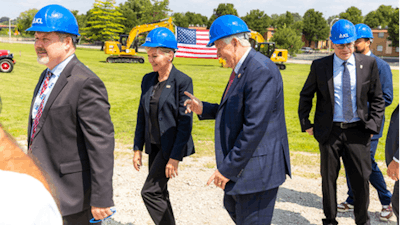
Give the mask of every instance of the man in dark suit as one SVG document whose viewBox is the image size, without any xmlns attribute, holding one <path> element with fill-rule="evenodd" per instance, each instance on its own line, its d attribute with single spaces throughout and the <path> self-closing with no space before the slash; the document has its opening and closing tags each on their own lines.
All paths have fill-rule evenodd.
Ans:
<svg viewBox="0 0 400 225">
<path fill-rule="evenodd" d="M 210 29 L 210 41 L 208 46 L 216 45 L 218 56 L 226 60 L 228 66 L 233 69 L 232 74 L 219 105 L 200 101 L 192 95 L 187 93 L 191 99 L 186 102 L 187 112 L 194 112 L 199 115 L 199 119 L 215 119 L 215 149 L 217 165 L 217 169 L 209 179 L 208 184 L 212 183 L 225 190 L 224 201 L 224 206 L 233 220 L 237 224 L 270 224 L 274 208 L 278 188 L 286 180 L 286 174 L 291 175 L 288 142 L 284 111 L 283 83 L 279 70 L 273 62 L 268 58 L 250 47 L 247 25 L 238 17 L 230 15 L 220 17 L 214 21 Z"/>
<path fill-rule="evenodd" d="M 56 196 L 60 203 L 60 210 L 63 217 L 64 224 L 89 224 L 90 218 L 102 219 L 112 214 L 110 207 L 113 206 L 112 193 L 113 160 L 114 140 L 114 131 L 109 112 L 110 107 L 105 86 L 101 80 L 75 57 L 75 42 L 78 31 L 78 25 L 74 16 L 70 11 L 59 5 L 48 5 L 40 10 L 36 14 L 31 27 L 26 31 L 35 31 L 35 48 L 39 63 L 47 66 L 41 75 L 34 91 L 29 117 L 28 136 L 28 152 L 49 176 L 55 188 Z"/>
<path fill-rule="evenodd" d="M 366 24 L 357 24 L 355 26 L 357 35 L 357 39 L 355 42 L 355 52 L 374 57 L 377 63 L 379 74 L 380 82 L 382 86 L 383 97 L 385 100 L 385 107 L 389 106 L 392 102 L 393 98 L 393 92 L 392 75 L 390 67 L 385 61 L 371 53 L 370 49 L 370 45 L 373 39 L 373 34 L 371 29 Z M 384 116 L 380 132 L 371 138 L 370 151 L 372 170 L 369 180 L 371 184 L 377 191 L 382 207 L 380 214 L 380 220 L 387 221 L 393 214 L 392 210 L 390 206 L 392 194 L 387 190 L 386 183 L 380 170 L 374 158 L 379 140 L 382 136 L 385 119 Z M 338 212 L 345 212 L 353 208 L 354 203 L 353 194 L 349 180 L 347 178 L 347 184 L 349 189 L 346 201 L 338 205 Z"/>
<path fill-rule="evenodd" d="M 369 195 L 369 184 L 368 179 L 371 172 L 371 162 L 369 153 L 371 136 L 380 132 L 384 110 L 384 105 L 378 71 L 375 59 L 359 54 L 353 54 L 356 35 L 354 24 L 347 20 L 338 20 L 331 29 L 331 38 L 335 54 L 313 61 L 309 75 L 300 94 L 299 107 L 298 111 L 302 131 L 314 136 L 319 143 L 321 158 L 321 168 L 323 199 L 323 206 L 326 219 L 323 219 L 323 224 L 337 224 L 336 217 L 337 211 L 336 182 L 340 168 L 340 157 L 342 157 L 354 194 L 354 211 L 356 224 L 370 224 L 368 215 Z M 315 92 L 317 95 L 317 99 L 314 120 L 314 124 L 310 123 L 309 117 Z"/>
<path fill-rule="evenodd" d="M 390 124 L 387 136 L 385 150 L 386 163 L 388 167 L 387 173 L 390 178 L 396 181 L 394 187 L 392 198 L 392 204 L 394 212 L 397 218 L 397 224 L 399 224 L 399 106 L 397 106 L 393 113 L 391 117 Z"/>
</svg>

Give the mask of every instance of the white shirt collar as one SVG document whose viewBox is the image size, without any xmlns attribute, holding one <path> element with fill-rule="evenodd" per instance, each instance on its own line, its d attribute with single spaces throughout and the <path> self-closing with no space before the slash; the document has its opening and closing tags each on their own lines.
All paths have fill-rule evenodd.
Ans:
<svg viewBox="0 0 400 225">
<path fill-rule="evenodd" d="M 66 66 L 71 60 L 75 55 L 76 54 L 73 54 L 71 55 L 64 60 L 64 61 L 60 63 L 51 70 L 52 74 L 56 75 L 54 76 L 59 76 L 62 72 Z"/>
<path fill-rule="evenodd" d="M 336 54 L 334 54 L 334 66 L 341 66 L 343 64 L 344 60 L 340 59 L 337 55 L 336 57 Z M 353 53 L 347 61 L 347 63 L 351 65 L 355 65 L 355 58 Z"/>
<path fill-rule="evenodd" d="M 371 53 L 373 52 L 369 51 L 370 52 L 366 53 L 367 56 L 371 56 Z"/>
<path fill-rule="evenodd" d="M 247 51 L 246 51 L 235 67 L 234 71 L 235 71 L 236 74 L 238 74 L 239 70 L 242 65 L 244 61 L 248 55 L 251 49 L 251 47 L 248 47 Z"/>
</svg>

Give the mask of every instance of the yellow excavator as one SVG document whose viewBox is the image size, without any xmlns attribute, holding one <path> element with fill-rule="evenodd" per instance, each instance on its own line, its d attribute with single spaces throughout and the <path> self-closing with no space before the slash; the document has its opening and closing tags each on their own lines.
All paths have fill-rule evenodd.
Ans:
<svg viewBox="0 0 400 225">
<path fill-rule="evenodd" d="M 105 60 L 109 63 L 130 63 L 135 62 L 144 63 L 144 57 L 136 55 L 137 53 L 139 42 L 138 35 L 145 32 L 150 31 L 158 27 L 165 27 L 169 29 L 174 33 L 172 18 L 170 18 L 150 23 L 136 26 L 130 31 L 129 35 L 121 34 L 119 41 L 106 41 L 104 47 L 105 54 L 111 55 Z"/>
<path fill-rule="evenodd" d="M 275 43 L 273 42 L 265 42 L 265 40 L 263 36 L 259 33 L 255 31 L 251 31 L 250 43 L 253 48 L 268 57 L 277 65 L 280 70 L 282 70 L 286 69 L 286 65 L 282 63 L 287 62 L 288 55 L 288 51 L 285 49 L 276 49 L 275 47 Z M 221 62 L 221 66 L 226 67 L 226 63 L 224 59 L 220 58 L 219 59 L 220 64 Z"/>
</svg>

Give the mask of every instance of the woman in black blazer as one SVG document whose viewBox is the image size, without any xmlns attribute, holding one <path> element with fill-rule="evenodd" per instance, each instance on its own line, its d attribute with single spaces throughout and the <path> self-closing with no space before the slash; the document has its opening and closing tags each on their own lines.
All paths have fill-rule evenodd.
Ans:
<svg viewBox="0 0 400 225">
<path fill-rule="evenodd" d="M 141 194 L 147 209 L 155 224 L 160 224 L 171 225 L 176 223 L 174 218 L 167 188 L 167 183 L 169 179 L 178 175 L 178 163 L 185 157 L 194 153 L 194 147 L 191 135 L 192 125 L 192 114 L 185 114 L 184 101 L 189 98 L 183 92 L 193 93 L 192 79 L 175 68 L 172 63 L 174 56 L 175 49 L 177 49 L 177 42 L 173 33 L 166 28 L 156 28 L 149 33 L 144 44 L 148 55 L 148 59 L 155 71 L 144 75 L 141 86 L 142 91 L 138 111 L 136 128 L 134 142 L 134 150 L 133 165 L 138 172 L 142 164 L 142 152 L 144 144 L 146 153 L 149 154 L 149 174 L 144 184 Z"/>
</svg>

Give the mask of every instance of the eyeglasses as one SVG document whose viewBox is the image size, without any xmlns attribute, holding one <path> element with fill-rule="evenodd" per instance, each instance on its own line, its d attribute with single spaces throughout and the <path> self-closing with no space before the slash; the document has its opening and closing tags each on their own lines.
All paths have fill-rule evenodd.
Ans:
<svg viewBox="0 0 400 225">
<path fill-rule="evenodd" d="M 352 43 L 342 44 L 335 44 L 336 47 L 341 50 L 345 48 L 346 46 L 349 50 L 350 49 L 354 48 L 354 42 L 350 42 Z"/>
</svg>

